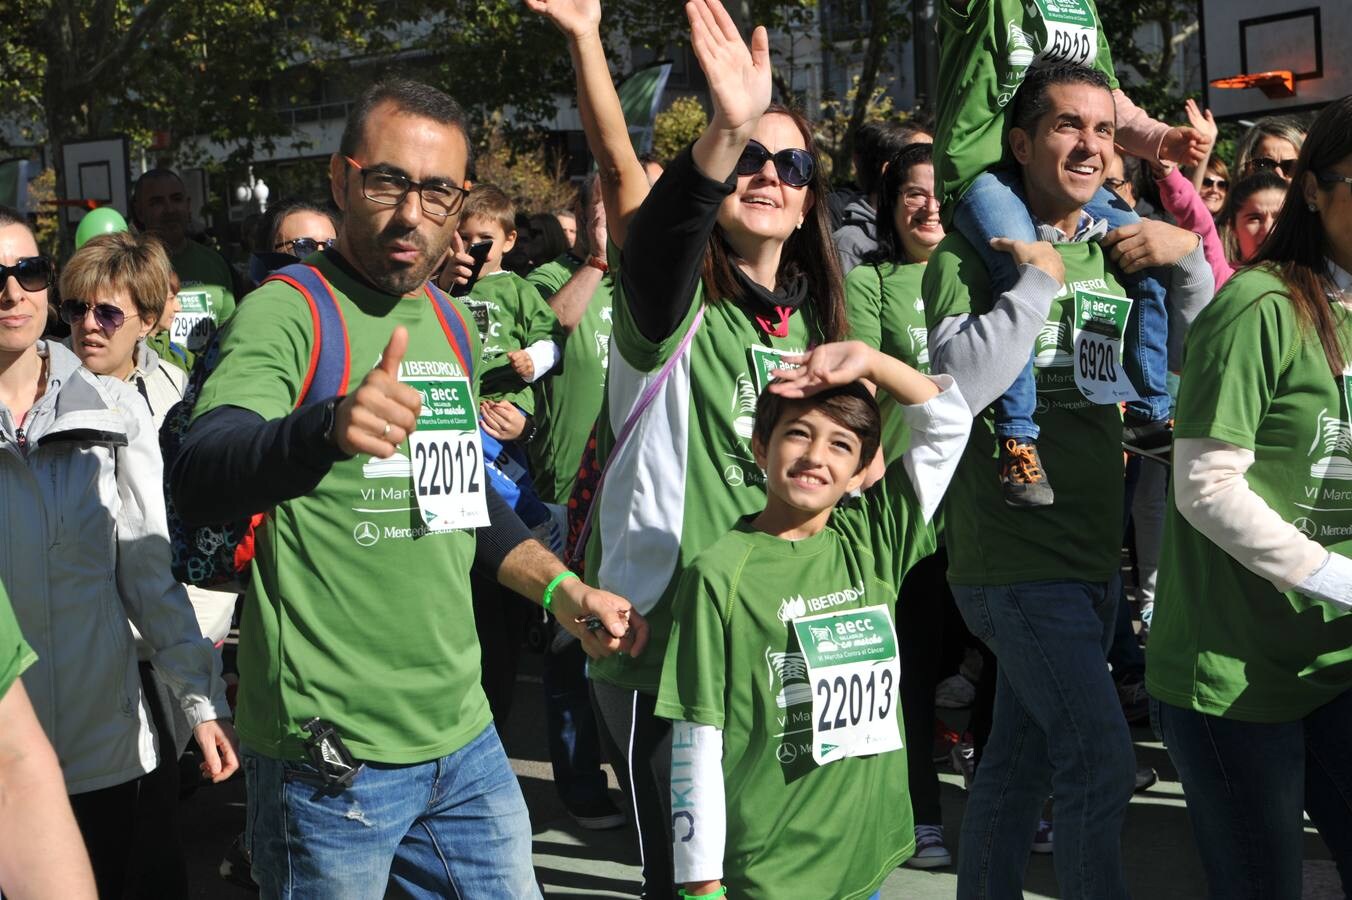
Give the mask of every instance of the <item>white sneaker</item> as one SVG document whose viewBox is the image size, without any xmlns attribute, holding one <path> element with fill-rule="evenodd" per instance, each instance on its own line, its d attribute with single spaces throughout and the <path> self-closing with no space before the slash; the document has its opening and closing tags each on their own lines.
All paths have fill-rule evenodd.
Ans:
<svg viewBox="0 0 1352 900">
<path fill-rule="evenodd" d="M 904 865 L 910 868 L 923 869 L 946 867 L 952 865 L 952 855 L 943 842 L 943 826 L 927 825 L 916 825 L 915 836 L 916 852 Z"/>
</svg>

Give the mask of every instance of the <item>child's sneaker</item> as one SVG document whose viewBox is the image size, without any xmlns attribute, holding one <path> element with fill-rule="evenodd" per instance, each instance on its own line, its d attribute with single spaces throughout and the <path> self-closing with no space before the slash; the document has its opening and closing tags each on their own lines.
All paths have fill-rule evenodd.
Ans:
<svg viewBox="0 0 1352 900">
<path fill-rule="evenodd" d="M 1050 506 L 1054 503 L 1054 494 L 1041 463 L 1036 442 L 1021 438 L 1007 438 L 1002 442 L 1000 458 L 1000 477 L 1006 504 L 1016 508 L 1038 508 Z"/>
<path fill-rule="evenodd" d="M 1124 424 L 1122 441 L 1124 450 L 1166 465 L 1171 463 L 1173 432 L 1172 423 L 1167 420 L 1150 422 L 1141 422 L 1133 424 Z"/>
<path fill-rule="evenodd" d="M 1040 854 L 1052 854 L 1054 847 L 1054 837 L 1053 822 L 1041 818 L 1031 848 L 1032 852 Z"/>
<path fill-rule="evenodd" d="M 923 869 L 946 867 L 952 865 L 952 855 L 944 843 L 942 826 L 930 825 L 915 825 L 915 853 L 905 864 L 908 868 Z"/>
</svg>

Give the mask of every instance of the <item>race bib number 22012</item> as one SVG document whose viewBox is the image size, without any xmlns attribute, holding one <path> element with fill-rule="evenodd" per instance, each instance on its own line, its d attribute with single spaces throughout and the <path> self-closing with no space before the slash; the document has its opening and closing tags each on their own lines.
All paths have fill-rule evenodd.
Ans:
<svg viewBox="0 0 1352 900">
<path fill-rule="evenodd" d="M 422 395 L 422 406 L 414 433 L 408 436 L 414 493 L 424 524 L 433 531 L 483 527 L 489 524 L 483 454 L 473 397 L 468 378 L 447 377 L 406 381 Z"/>
</svg>

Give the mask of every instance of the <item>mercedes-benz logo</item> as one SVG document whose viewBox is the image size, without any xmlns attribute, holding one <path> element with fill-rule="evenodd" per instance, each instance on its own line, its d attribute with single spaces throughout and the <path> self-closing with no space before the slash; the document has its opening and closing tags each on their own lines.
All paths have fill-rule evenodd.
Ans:
<svg viewBox="0 0 1352 900">
<path fill-rule="evenodd" d="M 777 757 L 782 764 L 790 764 L 796 759 L 798 752 L 796 745 L 791 742 L 783 742 L 777 752 Z"/>
<path fill-rule="evenodd" d="M 1307 517 L 1300 517 L 1292 522 L 1293 526 L 1297 528 L 1302 534 L 1309 538 L 1313 539 L 1317 537 L 1317 527 L 1313 521 Z"/>
<path fill-rule="evenodd" d="M 371 547 L 379 541 L 380 537 L 378 528 L 372 523 L 368 521 L 363 521 L 358 523 L 353 532 L 354 541 L 361 547 Z"/>
</svg>

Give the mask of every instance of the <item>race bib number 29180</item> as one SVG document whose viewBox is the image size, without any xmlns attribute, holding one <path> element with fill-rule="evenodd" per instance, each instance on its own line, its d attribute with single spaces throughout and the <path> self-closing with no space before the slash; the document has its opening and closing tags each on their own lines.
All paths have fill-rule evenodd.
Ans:
<svg viewBox="0 0 1352 900">
<path fill-rule="evenodd" d="M 433 531 L 483 527 L 489 524 L 483 454 L 477 422 L 477 413 L 468 379 L 449 377 L 406 381 L 422 395 L 422 408 L 417 421 L 417 428 L 409 437 L 414 494 L 425 525 Z"/>
<path fill-rule="evenodd" d="M 896 634 L 888 611 L 883 605 L 794 619 L 792 625 L 800 643 L 812 691 L 812 746 L 814 759 L 820 766 L 850 756 L 867 756 L 900 749 L 904 746 L 898 729 L 899 669 Z"/>
</svg>

